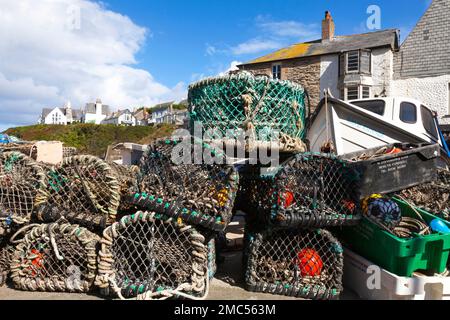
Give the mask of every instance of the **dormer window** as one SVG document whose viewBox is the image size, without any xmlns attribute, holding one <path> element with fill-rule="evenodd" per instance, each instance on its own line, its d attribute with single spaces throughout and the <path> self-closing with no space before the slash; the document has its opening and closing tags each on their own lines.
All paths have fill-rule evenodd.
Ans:
<svg viewBox="0 0 450 320">
<path fill-rule="evenodd" d="M 340 57 L 340 74 L 341 76 L 349 74 L 371 74 L 371 50 L 354 50 L 348 52 L 342 53 Z"/>
</svg>

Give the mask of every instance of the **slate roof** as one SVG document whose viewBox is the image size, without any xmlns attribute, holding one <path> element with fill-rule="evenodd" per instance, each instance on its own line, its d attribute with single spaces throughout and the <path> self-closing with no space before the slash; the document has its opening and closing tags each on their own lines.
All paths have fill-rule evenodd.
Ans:
<svg viewBox="0 0 450 320">
<path fill-rule="evenodd" d="M 76 121 L 81 120 L 82 115 L 82 111 L 79 109 L 72 109 L 72 119 Z M 43 108 L 42 111 L 42 119 L 46 119 L 44 118 L 47 117 L 49 113 L 50 113 L 56 108 Z M 66 114 L 66 109 L 64 108 L 58 108 L 65 116 Z"/>
<path fill-rule="evenodd" d="M 85 113 L 95 114 L 96 112 L 95 107 L 95 103 L 87 103 L 85 109 Z M 110 109 L 111 108 L 107 105 L 102 105 L 102 114 L 105 115 L 109 115 L 111 114 Z"/>
<path fill-rule="evenodd" d="M 276 61 L 298 58 L 324 55 L 349 51 L 353 50 L 374 48 L 383 47 L 390 47 L 396 51 L 399 49 L 399 29 L 388 29 L 385 30 L 367 33 L 344 36 L 336 36 L 333 40 L 327 41 L 317 40 L 309 42 L 295 44 L 289 47 L 285 48 L 279 50 L 241 65 L 242 66 L 252 64 Z"/>
</svg>

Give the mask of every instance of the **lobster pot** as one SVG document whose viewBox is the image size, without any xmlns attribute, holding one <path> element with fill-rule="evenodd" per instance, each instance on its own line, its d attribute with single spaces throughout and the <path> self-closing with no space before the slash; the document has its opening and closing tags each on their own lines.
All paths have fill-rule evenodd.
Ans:
<svg viewBox="0 0 450 320">
<path fill-rule="evenodd" d="M 345 161 L 326 155 L 304 153 L 298 154 L 285 162 L 277 170 L 259 173 L 259 166 L 251 167 L 241 175 L 241 186 L 238 198 L 239 207 L 247 212 L 249 220 L 282 228 L 314 228 L 357 224 L 362 217 L 359 208 L 358 183 L 358 175 Z"/>
<path fill-rule="evenodd" d="M 35 203 L 41 200 L 45 194 L 45 174 L 42 168 L 33 160 L 29 157 L 19 152 L 4 152 L 0 154 L 0 237 L 10 234 L 14 229 L 21 225 L 27 224 L 35 207 Z"/>
<path fill-rule="evenodd" d="M 90 291 L 94 283 L 97 269 L 96 259 L 99 237 L 84 228 L 64 222 L 38 225 L 28 232 L 16 247 L 12 256 L 11 269 L 11 277 L 16 288 L 28 291 L 61 292 L 73 292 L 82 293 Z"/>
<path fill-rule="evenodd" d="M 139 212 L 133 215 L 124 217 L 119 221 L 104 231 L 101 250 L 99 254 L 99 274 L 96 283 L 104 293 L 113 291 L 121 298 L 158 299 L 164 299 L 172 297 L 191 297 L 200 298 L 206 294 L 208 278 L 208 246 L 204 236 L 191 226 L 186 226 L 179 218 L 178 220 L 148 212 Z"/>
<path fill-rule="evenodd" d="M 0 241 L 0 287 L 4 285 L 5 284 L 10 271 L 10 266 L 12 255 L 14 248 L 10 245 L 5 242 Z"/>
<path fill-rule="evenodd" d="M 120 189 L 119 182 L 112 168 L 105 161 L 93 156 L 74 156 L 76 157 L 65 158 L 61 164 L 47 170 L 47 189 L 48 197 L 42 201 L 38 202 L 38 217 L 41 221 L 50 222 L 57 221 L 61 216 L 72 222 L 94 229 L 112 224 L 115 220 L 120 201 Z"/>
<path fill-rule="evenodd" d="M 214 164 L 214 161 L 224 163 L 226 160 L 224 155 L 216 152 L 210 146 L 192 141 L 190 137 L 188 139 L 178 140 L 160 140 L 151 145 L 147 153 L 143 156 L 140 167 L 141 175 L 139 181 L 141 193 L 129 196 L 128 202 L 142 209 L 164 214 L 174 217 L 180 217 L 189 224 L 199 225 L 215 231 L 223 231 L 229 223 L 231 219 L 235 196 L 238 186 L 239 175 L 233 166 L 224 164 Z"/>
<path fill-rule="evenodd" d="M 327 231 L 319 229 L 312 231 L 299 231 L 289 230 L 267 231 L 260 233 L 250 233 L 247 243 L 246 270 L 245 278 L 248 291 L 261 292 L 310 299 L 337 299 L 342 290 L 343 258 L 343 251 L 340 243 Z"/>
<path fill-rule="evenodd" d="M 307 149 L 302 141 L 305 135 L 305 90 L 299 85 L 289 81 L 273 80 L 266 76 L 254 76 L 248 72 L 241 73 L 205 79 L 189 86 L 188 100 L 192 134 L 196 133 L 201 128 L 203 139 L 209 143 L 221 142 L 227 144 L 231 144 L 252 149 L 256 147 L 265 147 L 274 148 L 274 144 L 283 152 L 302 152 Z"/>
<path fill-rule="evenodd" d="M 450 221 L 450 171 L 444 170 L 438 170 L 438 179 L 435 181 L 417 186 L 397 193 L 400 196 L 417 207 L 429 212 L 431 212 L 443 219 Z"/>
<path fill-rule="evenodd" d="M 131 194 L 139 193 L 138 180 L 139 169 L 137 166 L 133 166 L 129 167 L 112 162 L 109 164 L 113 172 L 113 173 L 119 184 L 119 194 L 121 199 L 120 204 L 118 209 L 118 213 L 122 216 L 131 214 L 136 212 L 134 206 L 129 204 L 125 199 Z"/>
</svg>

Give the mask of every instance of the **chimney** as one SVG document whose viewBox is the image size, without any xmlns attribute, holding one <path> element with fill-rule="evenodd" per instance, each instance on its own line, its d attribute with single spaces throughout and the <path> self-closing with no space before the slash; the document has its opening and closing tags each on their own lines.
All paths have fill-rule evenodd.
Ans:
<svg viewBox="0 0 450 320">
<path fill-rule="evenodd" d="M 327 40 L 329 41 L 334 39 L 335 29 L 335 25 L 332 17 L 330 12 L 328 11 L 327 10 L 325 14 L 325 18 L 322 22 L 322 41 Z"/>
</svg>

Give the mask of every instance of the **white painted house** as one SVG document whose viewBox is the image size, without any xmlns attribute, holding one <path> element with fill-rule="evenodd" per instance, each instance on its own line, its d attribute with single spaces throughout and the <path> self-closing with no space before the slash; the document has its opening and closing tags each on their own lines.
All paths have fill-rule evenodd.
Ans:
<svg viewBox="0 0 450 320">
<path fill-rule="evenodd" d="M 83 123 L 101 124 L 105 119 L 111 115 L 110 108 L 108 105 L 103 105 L 101 99 L 96 99 L 98 100 L 94 103 L 87 103 L 83 114 Z"/>
<path fill-rule="evenodd" d="M 172 113 L 174 101 L 170 101 L 172 102 L 162 103 L 157 105 L 152 108 L 151 109 L 151 114 L 150 123 L 156 124 L 163 123 L 167 122 L 167 117 Z"/>
<path fill-rule="evenodd" d="M 82 117 L 81 110 L 77 109 L 72 109 L 70 101 L 64 107 L 60 108 L 61 107 L 51 108 L 44 108 L 40 116 L 38 123 L 43 124 L 65 125 L 73 123 L 80 122 Z"/>
<path fill-rule="evenodd" d="M 114 113 L 110 116 L 104 120 L 103 119 L 102 124 L 111 124 L 115 125 L 132 126 L 136 126 L 137 124 L 137 120 L 133 113 L 129 110 L 128 109 L 124 110 L 118 110 L 120 111 Z"/>
<path fill-rule="evenodd" d="M 399 51 L 395 58 L 394 94 L 413 98 L 421 101 L 434 110 L 437 111 L 440 123 L 450 124 L 450 0 L 433 0 L 430 6 L 408 37 L 401 46 Z"/>
</svg>

